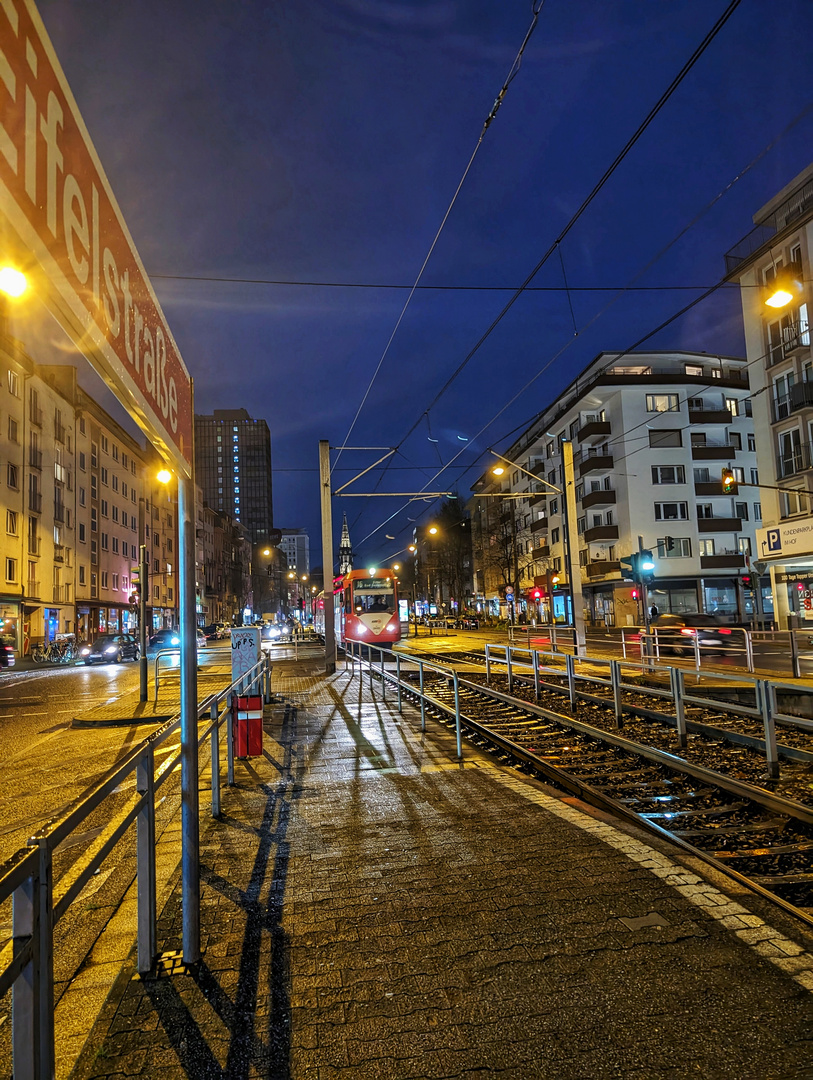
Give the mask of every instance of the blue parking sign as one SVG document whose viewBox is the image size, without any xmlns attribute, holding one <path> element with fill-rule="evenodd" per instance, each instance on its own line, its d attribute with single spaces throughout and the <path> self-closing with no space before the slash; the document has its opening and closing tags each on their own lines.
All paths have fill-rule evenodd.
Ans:
<svg viewBox="0 0 813 1080">
<path fill-rule="evenodd" d="M 780 529 L 769 529 L 767 532 L 767 550 L 770 552 L 781 552 L 782 547 Z"/>
</svg>

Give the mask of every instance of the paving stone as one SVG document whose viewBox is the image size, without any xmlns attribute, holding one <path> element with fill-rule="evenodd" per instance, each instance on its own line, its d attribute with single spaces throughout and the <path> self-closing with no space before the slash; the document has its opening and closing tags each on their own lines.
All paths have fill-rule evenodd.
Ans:
<svg viewBox="0 0 813 1080">
<path fill-rule="evenodd" d="M 576 804 L 554 804 L 536 785 L 467 748 L 468 769 L 454 764 L 454 735 L 429 723 L 422 737 L 418 711 L 372 696 L 369 683 L 342 671 L 326 679 L 305 659 L 274 664 L 274 690 L 281 701 L 265 711 L 265 757 L 236 765 L 236 786 L 223 792 L 223 818 L 215 823 L 202 814 L 201 966 L 187 974 L 149 981 L 132 977 L 108 1006 L 92 1035 L 99 1052 L 81 1058 L 72 1080 L 132 1076 L 161 1080 L 231 1076 L 361 1080 L 497 1076 L 559 1080 L 709 1080 L 809 1076 L 813 1004 L 813 945 L 802 931 L 791 940 L 749 908 L 749 894 L 710 884 L 674 857 L 587 815 Z M 158 917 L 161 951 L 181 948 L 180 883 Z"/>
</svg>

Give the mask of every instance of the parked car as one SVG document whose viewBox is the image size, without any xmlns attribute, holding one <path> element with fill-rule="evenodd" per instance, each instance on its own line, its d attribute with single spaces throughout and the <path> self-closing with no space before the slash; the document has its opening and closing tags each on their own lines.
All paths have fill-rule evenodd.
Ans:
<svg viewBox="0 0 813 1080">
<path fill-rule="evenodd" d="M 125 659 L 138 660 L 140 655 L 138 639 L 129 634 L 107 634 L 98 636 L 91 645 L 84 644 L 79 651 L 79 657 L 87 666 L 96 663 L 117 663 Z"/>
<path fill-rule="evenodd" d="M 158 631 L 149 638 L 149 647 L 152 649 L 171 649 L 180 647 L 180 634 L 178 630 L 165 628 Z"/>
<path fill-rule="evenodd" d="M 207 641 L 212 639 L 212 641 L 221 639 L 224 635 L 221 626 L 213 623 L 202 628 L 202 631 Z"/>
<path fill-rule="evenodd" d="M 651 629 L 657 632 L 658 648 L 662 652 L 666 649 L 674 655 L 694 655 L 694 642 L 696 638 L 701 652 L 724 652 L 734 644 L 731 639 L 732 631 L 730 627 L 722 626 L 715 616 L 701 613 L 680 614 L 660 614 L 651 622 Z"/>
</svg>

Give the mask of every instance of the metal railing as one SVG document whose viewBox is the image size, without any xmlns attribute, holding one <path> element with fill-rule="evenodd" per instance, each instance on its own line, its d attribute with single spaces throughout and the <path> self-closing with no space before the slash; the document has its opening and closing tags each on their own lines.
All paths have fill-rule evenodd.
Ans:
<svg viewBox="0 0 813 1080">
<path fill-rule="evenodd" d="M 0 954 L 0 996 L 12 990 L 12 1061 L 15 1080 L 51 1080 L 55 1073 L 54 1000 L 54 928 L 135 821 L 136 827 L 137 937 L 138 972 L 149 972 L 157 956 L 156 863 L 155 852 L 156 793 L 180 763 L 180 748 L 156 768 L 155 753 L 180 727 L 180 717 L 173 718 L 138 745 L 88 794 L 76 801 L 57 821 L 50 822 L 0 867 L 0 904 L 12 899 L 12 941 Z M 225 721 L 227 736 L 227 784 L 234 784 L 234 746 L 231 701 L 234 696 L 261 691 L 266 702 L 270 701 L 270 666 L 266 657 L 227 688 L 207 697 L 197 710 L 198 720 L 208 716 L 209 722 L 198 734 L 198 752 L 209 742 L 211 759 L 211 816 L 218 817 L 221 805 L 220 730 Z M 133 775 L 137 793 L 123 812 L 99 835 L 59 882 L 53 883 L 53 861 L 55 849 L 82 828 L 90 814 Z"/>
</svg>

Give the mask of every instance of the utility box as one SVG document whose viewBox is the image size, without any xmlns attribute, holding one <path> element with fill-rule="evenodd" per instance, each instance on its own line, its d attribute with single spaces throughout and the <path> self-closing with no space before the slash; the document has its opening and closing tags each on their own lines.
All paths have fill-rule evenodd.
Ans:
<svg viewBox="0 0 813 1080">
<path fill-rule="evenodd" d="M 233 726 L 235 741 L 235 755 L 238 759 L 262 755 L 262 732 L 263 706 L 261 697 L 257 696 L 238 697 L 233 698 Z"/>
<path fill-rule="evenodd" d="M 232 664 L 232 682 L 235 682 L 257 665 L 262 657 L 260 627 L 237 627 L 232 629 L 231 634 Z"/>
</svg>

